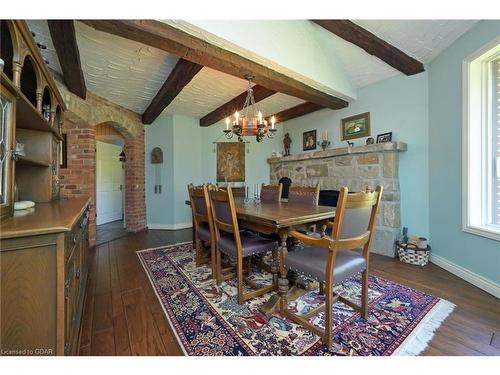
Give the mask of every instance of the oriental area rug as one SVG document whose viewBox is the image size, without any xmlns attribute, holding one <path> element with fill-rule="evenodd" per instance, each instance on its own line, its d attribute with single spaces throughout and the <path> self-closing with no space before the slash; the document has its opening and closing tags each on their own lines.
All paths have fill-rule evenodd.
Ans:
<svg viewBox="0 0 500 375">
<path fill-rule="evenodd" d="M 272 293 L 246 301 L 242 306 L 237 303 L 236 279 L 229 280 L 218 286 L 212 278 L 208 264 L 196 268 L 192 242 L 164 247 L 142 250 L 137 253 L 184 353 L 188 355 L 242 355 L 283 356 L 288 355 L 325 356 L 331 355 L 354 356 L 418 355 L 424 350 L 436 330 L 452 311 L 455 306 L 450 302 L 403 285 L 370 274 L 369 285 L 369 315 L 366 321 L 360 314 L 341 302 L 334 303 L 334 319 L 333 346 L 329 348 L 323 344 L 318 336 L 289 320 L 281 318 L 280 313 L 262 314 L 258 308 L 267 301 Z M 289 308 L 299 314 L 303 314 L 322 303 L 323 298 L 317 290 L 307 292 L 296 301 L 290 302 Z M 362 292 L 359 276 L 335 287 L 335 292 L 357 303 Z M 261 284 L 271 283 L 271 274 L 255 272 L 250 278 Z M 324 316 L 322 312 L 309 319 L 314 325 L 324 328 Z"/>
</svg>

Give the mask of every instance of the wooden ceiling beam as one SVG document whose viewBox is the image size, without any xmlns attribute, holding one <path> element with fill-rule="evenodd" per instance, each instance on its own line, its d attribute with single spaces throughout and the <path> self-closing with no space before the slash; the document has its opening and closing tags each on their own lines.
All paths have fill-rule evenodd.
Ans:
<svg viewBox="0 0 500 375">
<path fill-rule="evenodd" d="M 234 52 L 227 50 L 172 26 L 155 20 L 85 20 L 84 23 L 98 30 L 122 37 L 172 53 L 186 60 L 241 78 L 251 74 L 255 83 L 272 89 L 328 108 L 337 109 L 347 107 L 348 102 L 331 94 L 327 93 L 270 68 L 264 64 L 256 62 Z"/>
<path fill-rule="evenodd" d="M 63 75 L 63 81 L 70 91 L 85 100 L 87 91 L 83 72 L 81 66 L 80 56 L 76 38 L 75 26 L 73 20 L 47 20 L 52 41 L 57 54 Z"/>
<path fill-rule="evenodd" d="M 200 119 L 200 126 L 206 127 L 211 125 L 227 117 L 232 115 L 235 111 L 240 110 L 243 106 L 245 102 L 247 95 L 247 91 L 244 92 Z M 276 93 L 276 91 L 268 89 L 264 87 L 259 85 L 255 85 L 252 89 L 253 89 L 254 98 L 256 103 Z"/>
<path fill-rule="evenodd" d="M 320 110 L 325 108 L 325 107 L 309 102 L 304 103 L 300 104 L 291 108 L 284 110 L 274 115 L 277 123 L 283 122 Z M 270 123 L 271 116 L 266 119 Z"/>
<path fill-rule="evenodd" d="M 203 66 L 184 59 L 180 58 L 172 71 L 162 86 L 145 111 L 142 116 L 142 122 L 145 124 L 151 124 L 161 113 L 177 96 L 182 90 L 195 76 L 203 67 Z"/>
<path fill-rule="evenodd" d="M 423 64 L 392 45 L 381 39 L 367 30 L 349 20 L 311 20 L 315 23 L 345 40 L 352 43 L 366 51 L 368 53 L 375 56 L 406 75 L 412 75 L 425 71 Z"/>
</svg>

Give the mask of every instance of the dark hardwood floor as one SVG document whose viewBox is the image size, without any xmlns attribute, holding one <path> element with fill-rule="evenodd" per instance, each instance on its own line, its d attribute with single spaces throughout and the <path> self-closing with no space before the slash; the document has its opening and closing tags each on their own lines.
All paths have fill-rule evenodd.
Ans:
<svg viewBox="0 0 500 375">
<path fill-rule="evenodd" d="M 167 231 L 151 231 L 132 234 L 98 246 L 91 251 L 91 270 L 83 321 L 80 355 L 181 355 L 182 353 L 149 281 L 135 253 L 137 250 L 191 240 L 191 230 Z M 370 267 L 372 273 L 446 299 L 458 305 L 454 311 L 442 325 L 423 354 L 428 355 L 500 355 L 500 300 L 488 294 L 431 263 L 423 269 L 398 262 L 398 260 L 372 254 Z"/>
</svg>

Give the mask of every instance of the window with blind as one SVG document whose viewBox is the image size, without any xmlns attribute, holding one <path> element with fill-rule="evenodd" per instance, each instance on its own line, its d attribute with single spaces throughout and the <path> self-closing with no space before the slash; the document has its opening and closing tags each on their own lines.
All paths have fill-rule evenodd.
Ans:
<svg viewBox="0 0 500 375">
<path fill-rule="evenodd" d="M 463 230 L 472 233 L 500 241 L 500 36 L 464 60 L 463 79 L 464 96 L 463 173 Z"/>
</svg>

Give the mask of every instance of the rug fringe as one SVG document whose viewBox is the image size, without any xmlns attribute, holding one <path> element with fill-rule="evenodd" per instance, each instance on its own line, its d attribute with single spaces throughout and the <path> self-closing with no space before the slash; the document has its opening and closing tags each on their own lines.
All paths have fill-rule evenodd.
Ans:
<svg viewBox="0 0 500 375">
<path fill-rule="evenodd" d="M 393 354 L 393 355 L 404 356 L 417 356 L 424 351 L 434 336 L 435 332 L 441 325 L 445 319 L 449 316 L 456 306 L 456 305 L 446 300 L 441 299 L 419 324 L 416 328 Z"/>
</svg>

